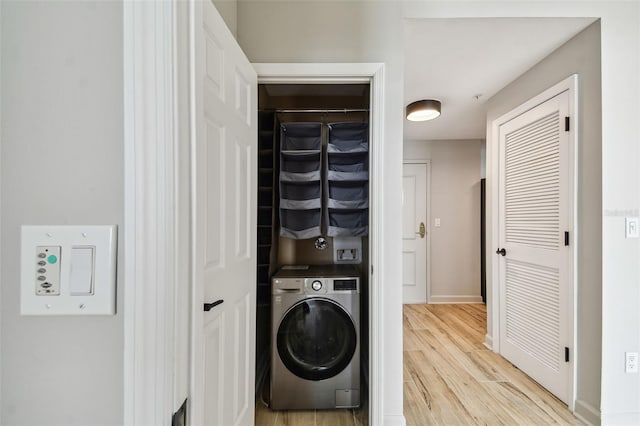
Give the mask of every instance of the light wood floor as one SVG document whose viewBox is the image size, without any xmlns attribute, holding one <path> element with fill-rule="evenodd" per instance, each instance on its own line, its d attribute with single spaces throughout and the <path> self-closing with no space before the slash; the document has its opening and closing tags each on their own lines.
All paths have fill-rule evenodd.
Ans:
<svg viewBox="0 0 640 426">
<path fill-rule="evenodd" d="M 367 423 L 364 418 L 364 413 L 360 410 L 338 410 L 282 411 L 272 411 L 259 402 L 256 406 L 255 426 L 260 426 L 360 426 L 365 426 Z"/>
<path fill-rule="evenodd" d="M 404 305 L 404 413 L 408 426 L 439 424 L 447 425 L 498 424 L 524 424 L 531 425 L 554 424 L 580 424 L 562 402 L 504 359 L 486 348 L 483 343 L 486 332 L 486 306 L 479 304 L 459 304 L 455 305 Z"/>
</svg>

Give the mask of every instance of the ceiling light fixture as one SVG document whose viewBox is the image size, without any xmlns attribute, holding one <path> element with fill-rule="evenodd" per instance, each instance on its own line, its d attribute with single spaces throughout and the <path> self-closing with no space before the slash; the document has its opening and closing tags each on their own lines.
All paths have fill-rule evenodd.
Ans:
<svg viewBox="0 0 640 426">
<path fill-rule="evenodd" d="M 406 108 L 406 118 L 410 121 L 425 121 L 437 118 L 441 113 L 441 104 L 440 100 L 430 99 L 421 100 L 410 103 Z"/>
</svg>

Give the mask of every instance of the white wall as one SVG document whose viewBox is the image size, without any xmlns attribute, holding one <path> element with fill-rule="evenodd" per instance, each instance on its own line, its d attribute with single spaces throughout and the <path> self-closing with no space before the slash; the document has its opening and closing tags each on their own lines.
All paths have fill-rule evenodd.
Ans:
<svg viewBox="0 0 640 426">
<path fill-rule="evenodd" d="M 404 141 L 403 156 L 405 160 L 430 159 L 430 240 L 431 270 L 426 272 L 430 275 L 430 294 L 432 303 L 464 301 L 481 301 L 480 290 L 480 198 L 481 150 L 484 140 L 443 140 L 439 141 Z M 441 226 L 435 227 L 435 218 L 440 218 Z"/>
<path fill-rule="evenodd" d="M 1 6 L 1 110 L 1 245 L 1 336 L 2 340 L 0 424 L 9 425 L 113 425 L 123 423 L 123 320 L 121 310 L 114 316 L 74 317 L 19 316 L 19 268 L 20 224 L 123 224 L 123 145 L 122 4 L 117 2 L 2 2 Z M 122 308 L 122 297 L 118 297 L 118 309 Z M 119 279 L 118 295 L 123 292 Z"/>
<path fill-rule="evenodd" d="M 402 24 L 398 4 L 393 2 L 329 2 L 321 1 L 289 2 L 239 1 L 238 6 L 238 41 L 251 62 L 386 62 L 385 75 L 384 136 L 386 145 L 383 160 L 382 193 L 377 195 L 384 197 L 384 208 L 381 214 L 385 232 L 381 237 L 386 261 L 385 265 L 373 265 L 375 273 L 381 274 L 380 282 L 384 285 L 383 310 L 373 315 L 382 315 L 385 326 L 382 337 L 385 350 L 382 355 L 384 376 L 382 380 L 384 406 L 380 408 L 388 424 L 403 424 L 402 373 L 402 333 L 401 224 L 394 219 L 401 216 L 400 188 L 402 180 L 402 133 L 403 113 Z"/>
<path fill-rule="evenodd" d="M 487 126 L 495 119 L 575 72 L 579 75 L 578 130 L 578 268 L 577 287 L 578 349 L 577 356 L 579 409 L 589 407 L 598 411 L 600 407 L 601 328 L 602 292 L 602 218 L 601 182 L 602 178 L 601 161 L 602 149 L 600 51 L 600 23 L 596 22 L 557 50 L 490 99 L 487 103 Z M 496 152 L 495 146 L 491 152 Z"/>
</svg>

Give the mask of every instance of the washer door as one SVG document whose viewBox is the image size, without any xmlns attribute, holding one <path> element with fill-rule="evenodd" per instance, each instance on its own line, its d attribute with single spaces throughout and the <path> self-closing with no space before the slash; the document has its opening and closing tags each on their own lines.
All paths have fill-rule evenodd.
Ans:
<svg viewBox="0 0 640 426">
<path fill-rule="evenodd" d="M 356 350 L 357 338 L 356 330 L 348 313 L 339 305 L 329 300 L 323 299 L 307 299 L 292 306 L 283 318 L 278 329 L 277 338 L 277 349 L 283 364 L 295 375 L 302 378 L 316 381 L 330 378 L 338 374 L 348 366 Z"/>
</svg>

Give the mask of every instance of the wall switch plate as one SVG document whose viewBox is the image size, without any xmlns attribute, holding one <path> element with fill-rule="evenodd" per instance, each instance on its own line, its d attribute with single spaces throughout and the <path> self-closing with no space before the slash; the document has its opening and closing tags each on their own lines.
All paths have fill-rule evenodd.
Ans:
<svg viewBox="0 0 640 426">
<path fill-rule="evenodd" d="M 638 373 L 638 352 L 625 352 L 625 372 L 628 373 Z"/>
<path fill-rule="evenodd" d="M 440 227 L 441 225 L 441 219 L 439 218 L 435 218 L 434 222 L 434 226 L 436 227 Z"/>
<path fill-rule="evenodd" d="M 113 225 L 99 226 L 84 225 L 78 226 L 37 226 L 23 225 L 21 229 L 21 283 L 20 314 L 26 315 L 115 315 L 116 301 L 117 226 Z"/>
<path fill-rule="evenodd" d="M 625 224 L 626 238 L 640 238 L 640 219 L 637 217 L 626 217 L 625 220 Z"/>
</svg>

